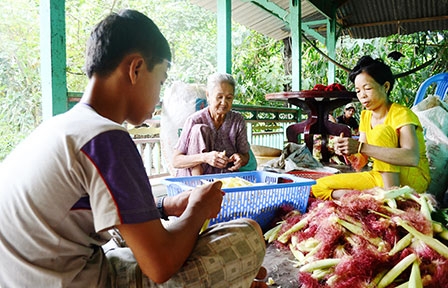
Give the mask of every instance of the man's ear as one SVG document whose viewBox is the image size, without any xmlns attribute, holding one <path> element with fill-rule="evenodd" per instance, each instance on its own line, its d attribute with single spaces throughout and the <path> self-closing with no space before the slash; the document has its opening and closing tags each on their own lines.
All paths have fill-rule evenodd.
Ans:
<svg viewBox="0 0 448 288">
<path fill-rule="evenodd" d="M 144 59 L 140 56 L 135 56 L 131 58 L 130 57 L 129 69 L 128 73 L 130 78 L 131 84 L 135 84 L 137 81 L 139 77 L 142 70 L 142 69 L 146 69 L 144 63 L 145 63 Z"/>
</svg>

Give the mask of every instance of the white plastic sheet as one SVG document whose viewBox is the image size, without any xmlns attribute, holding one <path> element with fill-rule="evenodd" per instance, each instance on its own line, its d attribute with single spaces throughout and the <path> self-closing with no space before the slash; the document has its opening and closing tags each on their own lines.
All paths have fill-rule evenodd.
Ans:
<svg viewBox="0 0 448 288">
<path fill-rule="evenodd" d="M 429 95 L 428 97 L 412 108 L 419 118 L 424 130 L 428 161 L 429 159 L 431 180 L 427 192 L 435 196 L 438 201 L 441 202 L 447 201 L 448 199 L 443 200 L 448 196 L 448 104 L 443 102 L 436 96 Z M 445 207 L 448 203 L 444 203 Z"/>
</svg>

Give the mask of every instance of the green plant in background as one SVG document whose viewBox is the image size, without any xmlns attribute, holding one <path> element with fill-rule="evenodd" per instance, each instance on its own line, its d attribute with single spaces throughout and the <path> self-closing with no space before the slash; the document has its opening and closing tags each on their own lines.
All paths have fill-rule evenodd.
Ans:
<svg viewBox="0 0 448 288">
<path fill-rule="evenodd" d="M 448 31 L 434 33 L 418 33 L 410 35 L 392 36 L 387 39 L 386 46 L 388 49 L 388 53 L 395 51 L 402 53 L 403 57 L 397 60 L 391 58 L 387 58 L 395 74 L 402 77 L 397 78 L 397 85 L 392 96 L 394 102 L 400 103 L 409 107 L 412 106 L 416 92 L 419 86 L 423 81 L 431 76 L 439 73 L 448 71 Z M 426 67 L 416 71 L 412 71 L 417 67 L 427 64 L 430 64 Z"/>
<path fill-rule="evenodd" d="M 302 47 L 302 90 L 309 90 L 313 88 L 316 84 L 321 84 L 326 85 L 328 81 L 327 78 L 328 60 L 323 57 L 313 46 L 306 42 L 303 42 Z M 326 48 L 318 41 L 314 41 L 314 44 L 322 51 L 326 52 Z"/>
<path fill-rule="evenodd" d="M 137 9 L 151 17 L 168 39 L 172 48 L 174 64 L 170 70 L 166 88 L 174 81 L 204 84 L 208 75 L 216 71 L 216 40 L 217 34 L 216 15 L 185 0 L 168 0 L 150 1 L 136 0 L 96 1 L 74 0 L 66 1 L 67 61 L 67 84 L 69 92 L 82 92 L 87 82 L 83 70 L 85 46 L 86 40 L 94 24 L 110 12 L 125 8 Z M 2 0 L 0 6 L 0 94 L 0 161 L 25 137 L 41 122 L 41 99 L 39 33 L 39 0 Z M 399 79 L 392 95 L 393 101 L 410 106 L 420 83 L 431 75 L 448 70 L 448 52 L 447 47 L 448 31 L 395 36 L 365 40 L 355 40 L 343 37 L 337 41 L 336 61 L 347 67 L 353 67 L 359 57 L 367 54 L 382 58 L 399 74 L 421 65 L 432 58 L 437 58 L 429 66 Z M 276 41 L 233 22 L 232 32 L 233 50 L 232 68 L 238 87 L 235 103 L 265 106 L 284 105 L 284 103 L 267 102 L 264 98 L 265 94 L 284 90 L 291 84 L 291 76 L 285 73 L 283 54 L 285 49 L 282 41 Z M 327 84 L 327 66 L 328 60 L 319 53 L 310 44 L 305 42 L 302 51 L 302 89 L 311 89 L 316 83 Z M 346 71 L 336 68 L 335 81 L 346 86 L 349 90 L 353 90 L 352 84 L 348 83 Z M 391 51 L 398 51 L 405 56 L 397 60 L 386 58 Z M 325 47 L 321 44 L 314 42 L 319 49 L 326 51 Z"/>
<path fill-rule="evenodd" d="M 233 74 L 238 83 L 238 89 L 236 98 L 236 102 L 242 104 L 271 106 L 274 103 L 268 103 L 264 98 L 266 94 L 276 92 L 284 91 L 284 87 L 291 82 L 291 78 L 285 74 L 283 62 L 283 43 L 269 38 L 256 32 L 248 31 L 241 35 L 243 38 L 240 45 L 234 47 Z"/>
<path fill-rule="evenodd" d="M 28 135 L 41 120 L 41 113 L 40 76 L 39 72 L 40 68 L 39 52 L 39 32 L 38 1 L 32 1 L 18 0 L 11 3 L 2 1 L 0 4 L 0 41 L 1 45 L 0 54 L 0 160 L 2 160 L 22 139 Z M 23 17 L 11 17 L 16 15 L 15 11 L 20 11 Z"/>
<path fill-rule="evenodd" d="M 192 4 L 186 0 L 159 0 L 156 5 L 151 1 L 134 0 L 124 1 L 114 1 L 111 5 L 110 1 L 102 0 L 93 2 L 89 1 L 79 0 L 66 2 L 67 56 L 67 83 L 69 91 L 82 92 L 87 82 L 83 70 L 85 45 L 88 35 L 95 24 L 106 15 L 112 11 L 118 11 L 125 8 L 136 9 L 149 16 L 158 26 L 169 42 L 172 50 L 172 66 L 169 72 L 169 76 L 165 86 L 169 86 L 174 81 L 182 81 L 186 83 L 205 83 L 207 75 L 216 71 L 216 39 L 217 35 L 216 16 L 202 8 Z"/>
<path fill-rule="evenodd" d="M 360 57 L 364 55 L 370 55 L 376 58 L 380 58 L 392 68 L 394 74 L 398 76 L 395 87 L 391 95 L 391 100 L 409 107 L 412 106 L 416 92 L 420 84 L 426 79 L 432 75 L 440 73 L 448 70 L 448 31 L 440 32 L 423 32 L 406 35 L 393 35 L 389 37 L 359 40 L 346 37 L 339 37 L 336 48 L 336 57 L 335 61 L 348 68 L 352 68 Z M 327 84 L 326 68 L 328 59 L 327 59 L 319 53 L 310 44 L 305 42 L 303 45 L 303 55 L 302 62 L 303 66 L 302 77 L 302 83 L 303 89 L 311 89 L 316 84 Z M 335 76 L 335 82 L 343 84 L 349 90 L 353 91 L 353 84 L 348 81 L 348 72 L 337 66 Z M 402 57 L 395 59 L 389 56 L 393 52 L 398 52 L 402 54 Z M 325 52 L 325 47 L 318 43 L 313 44 Z"/>
</svg>

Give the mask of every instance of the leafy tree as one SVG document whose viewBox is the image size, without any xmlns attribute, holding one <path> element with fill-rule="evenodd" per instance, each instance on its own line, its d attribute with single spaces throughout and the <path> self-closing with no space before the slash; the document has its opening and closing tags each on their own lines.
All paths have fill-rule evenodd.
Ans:
<svg viewBox="0 0 448 288">
<path fill-rule="evenodd" d="M 234 57 L 232 73 L 238 82 L 238 88 L 236 100 L 242 104 L 260 105 L 267 104 L 264 98 L 265 94 L 276 92 L 283 91 L 285 86 L 291 82 L 290 76 L 285 74 L 285 70 L 283 64 L 283 43 L 280 41 L 276 41 L 258 33 L 250 31 L 248 31 L 240 36 L 243 36 L 241 44 L 234 48 L 236 56 Z"/>
<path fill-rule="evenodd" d="M 14 147 L 41 121 L 40 90 L 40 77 L 39 73 L 40 65 L 39 57 L 34 57 L 39 54 L 39 32 L 36 27 L 39 27 L 38 6 L 38 1 L 17 0 L 0 2 L 0 41 L 1 45 L 0 54 L 0 160 L 4 158 L 10 150 Z"/>
<path fill-rule="evenodd" d="M 215 71 L 216 63 L 216 39 L 217 35 L 216 16 L 208 11 L 185 0 L 159 0 L 155 6 L 154 1 L 130 0 L 113 2 L 102 0 L 94 2 L 80 0 L 67 2 L 66 12 L 67 30 L 67 54 L 68 84 L 69 91 L 83 91 L 87 81 L 83 71 L 85 44 L 90 31 L 97 22 L 112 11 L 116 12 L 123 8 L 136 9 L 147 15 L 156 23 L 169 42 L 173 53 L 172 66 L 169 72 L 169 78 L 165 86 L 176 80 L 188 83 L 204 83 L 207 75 Z"/>
<path fill-rule="evenodd" d="M 96 1 L 76 0 L 66 0 L 67 64 L 67 80 L 68 90 L 72 92 L 82 92 L 87 82 L 83 71 L 85 44 L 93 25 L 109 13 L 124 8 L 140 10 L 154 20 L 169 41 L 173 52 L 173 63 L 166 86 L 177 80 L 189 83 L 205 83 L 207 76 L 216 70 L 216 40 L 217 36 L 216 15 L 185 0 L 162 0 L 154 1 L 132 0 L 100 0 Z M 0 4 L 0 46 L 0 161 L 26 136 L 41 122 L 41 100 L 39 34 L 39 0 L 2 0 Z M 384 59 L 392 68 L 398 74 L 419 66 L 433 58 L 438 58 L 422 70 L 400 78 L 392 96 L 394 101 L 410 106 L 419 84 L 431 75 L 448 70 L 448 53 L 447 46 L 448 31 L 420 33 L 365 40 L 355 40 L 347 38 L 340 38 L 337 45 L 336 61 L 347 67 L 352 67 L 360 56 L 368 54 Z M 291 76 L 285 73 L 284 60 L 285 45 L 280 41 L 275 41 L 233 22 L 232 32 L 233 44 L 233 73 L 238 83 L 238 88 L 236 101 L 243 104 L 260 105 L 268 105 L 264 98 L 264 94 L 285 90 L 291 82 Z M 327 66 L 328 60 L 317 51 L 316 47 L 325 51 L 325 47 L 318 43 L 303 43 L 302 64 L 302 89 L 311 89 L 316 83 L 327 83 Z M 347 79 L 347 71 L 336 69 L 335 81 L 352 88 Z M 405 55 L 397 61 L 387 58 L 388 53 L 395 50 Z"/>
<path fill-rule="evenodd" d="M 393 35 L 385 38 L 363 39 L 351 39 L 347 37 L 342 37 L 338 39 L 336 50 L 336 62 L 348 68 L 352 68 L 360 57 L 366 55 L 370 55 L 375 58 L 383 59 L 386 64 L 390 65 L 394 74 L 398 76 L 395 87 L 391 95 L 391 100 L 409 107 L 412 106 L 415 96 L 416 91 L 421 83 L 430 76 L 448 70 L 448 46 L 447 41 L 448 35 L 448 31 L 440 32 L 422 32 L 409 35 Z M 317 83 L 327 84 L 327 78 L 326 71 L 328 59 L 318 52 L 315 47 L 325 52 L 325 47 L 318 43 L 311 43 L 304 42 L 303 47 L 302 64 L 307 63 L 303 65 L 302 78 L 302 85 L 303 89 L 311 89 Z M 353 85 L 348 80 L 348 71 L 342 69 L 337 67 L 335 75 L 335 82 L 340 83 L 346 86 L 348 90 L 353 90 Z M 388 56 L 392 51 L 400 52 L 404 56 L 396 60 Z M 426 63 L 431 64 L 421 69 L 417 69 Z M 433 59 L 433 62 L 427 62 Z"/>
</svg>

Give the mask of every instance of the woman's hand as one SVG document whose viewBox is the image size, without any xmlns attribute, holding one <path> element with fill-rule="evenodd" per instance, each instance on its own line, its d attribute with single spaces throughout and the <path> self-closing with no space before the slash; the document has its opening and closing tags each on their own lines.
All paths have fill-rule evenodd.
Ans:
<svg viewBox="0 0 448 288">
<path fill-rule="evenodd" d="M 241 154 L 237 153 L 235 153 L 229 158 L 229 162 L 233 162 L 233 166 L 227 169 L 230 171 L 237 171 L 243 166 L 248 163 L 245 163 L 245 160 Z"/>
<path fill-rule="evenodd" d="M 334 146 L 335 154 L 340 155 L 349 155 L 354 154 L 358 152 L 359 145 L 362 143 L 350 137 L 335 137 L 334 142 Z"/>
<path fill-rule="evenodd" d="M 228 163 L 230 162 L 228 157 L 226 156 L 225 151 L 220 152 L 216 151 L 212 151 L 207 153 L 203 153 L 205 157 L 204 158 L 204 162 L 211 166 L 222 169 L 226 168 Z"/>
</svg>

